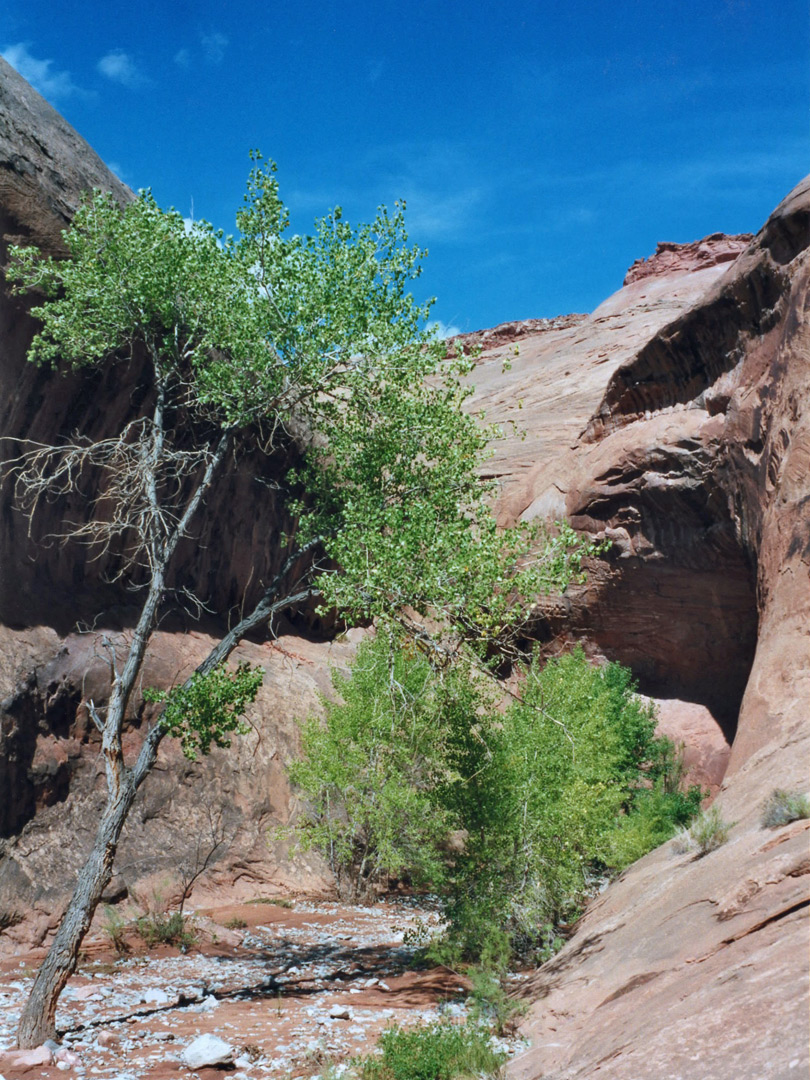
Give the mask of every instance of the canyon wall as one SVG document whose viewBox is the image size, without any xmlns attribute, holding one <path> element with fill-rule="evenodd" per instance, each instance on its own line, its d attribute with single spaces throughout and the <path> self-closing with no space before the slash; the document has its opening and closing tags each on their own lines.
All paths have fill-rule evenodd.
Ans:
<svg viewBox="0 0 810 1080">
<path fill-rule="evenodd" d="M 771 829 L 761 827 L 762 804 L 776 788 L 807 792 L 809 772 L 810 489 L 808 411 L 810 403 L 810 179 L 789 194 L 754 238 L 711 237 L 694 245 L 663 245 L 664 266 L 632 271 L 624 288 L 572 327 L 533 328 L 481 356 L 474 404 L 515 431 L 497 449 L 491 469 L 501 484 L 501 519 L 567 516 L 574 526 L 613 542 L 609 553 L 591 568 L 588 583 L 561 600 L 540 601 L 533 631 L 549 654 L 582 639 L 592 653 L 630 665 L 645 692 L 660 698 L 676 735 L 701 713 L 712 717 L 731 748 L 715 805 L 732 827 L 729 843 L 699 859 L 667 844 L 633 866 L 590 907 L 567 947 L 530 980 L 529 992 L 536 1000 L 525 1028 L 534 1045 L 509 1071 L 520 1078 L 661 1078 L 785 1077 L 806 1074 L 808 1047 L 808 896 L 810 837 L 806 820 Z M 508 373 L 501 366 L 516 344 L 518 352 Z"/>
</svg>

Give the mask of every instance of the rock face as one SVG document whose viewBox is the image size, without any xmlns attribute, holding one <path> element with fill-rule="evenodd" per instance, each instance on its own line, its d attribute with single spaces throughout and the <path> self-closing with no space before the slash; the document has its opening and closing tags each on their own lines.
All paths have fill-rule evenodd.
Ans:
<svg viewBox="0 0 810 1080">
<path fill-rule="evenodd" d="M 0 910 L 30 915 L 24 924 L 0 934 L 0 949 L 41 939 L 54 924 L 80 858 L 88 846 L 100 798 L 96 738 L 80 704 L 89 692 L 105 697 L 108 673 L 104 671 L 102 635 L 116 641 L 131 623 L 132 594 L 107 582 L 105 560 L 78 544 L 57 542 L 65 519 L 78 520 L 87 510 L 81 503 L 53 502 L 32 524 L 15 509 L 7 486 L 3 488 L 0 528 Z M 274 647 L 242 646 L 268 672 L 255 717 L 255 737 L 239 741 L 222 772 L 222 753 L 192 767 L 167 746 L 125 833 L 111 895 L 177 890 L 177 871 L 211 830 L 210 808 L 225 838 L 209 882 L 255 881 L 283 888 L 324 886 L 318 861 L 293 868 L 282 847 L 268 844 L 268 829 L 288 820 L 291 800 L 284 765 L 297 744 L 296 718 L 318 709 L 320 694 L 329 690 L 329 664 L 345 666 L 353 646 L 286 639 L 283 634 Z M 87 190 L 100 187 L 124 202 L 133 197 L 70 126 L 0 58 L 0 269 L 5 265 L 10 243 L 33 243 L 55 256 L 63 252 L 61 233 Z M 151 390 L 136 362 L 111 367 L 101 375 L 58 375 L 34 368 L 24 357 L 35 328 L 24 301 L 0 287 L 0 464 L 15 455 L 16 439 L 53 440 L 80 430 L 98 435 L 120 429 Z M 261 485 L 254 480 L 256 462 L 237 462 L 214 497 L 208 518 L 178 556 L 174 583 L 187 585 L 226 618 L 241 597 L 277 571 L 282 557 L 278 534 L 291 524 L 280 514 L 273 485 L 290 467 L 290 453 L 260 463 Z M 177 612 L 171 627 L 192 632 L 157 634 L 145 675 L 148 685 L 168 685 L 195 668 L 211 639 L 189 613 Z M 132 714 L 127 739 L 136 750 L 145 717 Z M 93 622 L 99 632 L 75 633 L 81 622 Z M 215 633 L 222 626 L 214 621 L 204 629 Z"/>
<path fill-rule="evenodd" d="M 732 236 L 717 232 L 695 242 L 687 243 L 659 242 L 655 254 L 649 258 L 636 260 L 628 271 L 623 283 L 626 286 L 643 279 L 702 269 L 734 261 L 753 238 L 751 234 L 740 234 Z"/>
<path fill-rule="evenodd" d="M 754 238 L 711 236 L 692 245 L 666 245 L 631 269 L 623 288 L 591 314 L 507 324 L 475 336 L 484 349 L 476 367 L 473 406 L 506 427 L 487 468 L 499 484 L 499 520 L 568 518 L 575 526 L 614 543 L 590 569 L 588 583 L 559 600 L 540 598 L 528 633 L 549 655 L 580 639 L 591 654 L 630 665 L 644 692 L 661 700 L 662 728 L 686 744 L 688 764 L 732 827 L 729 842 L 699 859 L 665 845 L 632 867 L 592 905 L 564 950 L 528 981 L 535 1002 L 525 1027 L 534 1044 L 511 1069 L 522 1078 L 635 1080 L 785 1077 L 807 1074 L 807 922 L 810 834 L 805 821 L 765 830 L 760 824 L 761 805 L 774 788 L 808 789 L 810 566 L 810 180 L 793 190 Z M 104 688 L 98 636 L 75 633 L 76 619 L 100 612 L 108 634 L 126 633 L 128 601 L 78 549 L 42 545 L 66 508 L 55 507 L 33 536 L 5 496 L 0 523 L 0 784 L 9 797 L 0 800 L 0 907 L 33 909 L 36 918 L 0 934 L 7 947 L 46 935 L 89 836 L 98 793 L 98 764 L 82 698 Z M 111 891 L 138 894 L 177 869 L 213 815 L 232 835 L 212 885 L 317 883 L 318 865 L 292 867 L 282 849 L 267 848 L 267 827 L 287 819 L 291 804 L 282 763 L 295 752 L 294 716 L 308 713 L 328 686 L 327 664 L 346 665 L 353 642 L 309 642 L 289 633 L 273 646 L 248 642 L 241 653 L 267 670 L 252 737 L 196 766 L 187 765 L 168 744 L 132 815 Z M 130 197 L 75 134 L 0 60 L 0 258 L 14 238 L 32 239 L 53 252 L 82 188 L 96 184 Z M 89 380 L 32 370 L 23 358 L 34 327 L 22 303 L 0 294 L 0 424 L 5 435 L 31 437 L 118 422 L 148 390 L 135 365 Z M 269 486 L 257 490 L 237 466 L 223 495 L 225 530 L 203 533 L 181 557 L 179 573 L 224 610 L 276 565 L 281 520 Z M 169 627 L 155 638 L 145 680 L 164 685 L 192 668 L 215 628 L 189 624 L 186 634 Z M 147 716 L 134 714 L 126 737 L 136 746 Z M 266 462 L 270 480 L 286 465 Z"/>
<path fill-rule="evenodd" d="M 716 719 L 731 748 L 716 806 L 734 825 L 729 843 L 701 859 L 676 854 L 669 843 L 627 871 L 590 909 L 566 948 L 534 976 L 529 989 L 538 999 L 525 1029 L 535 1044 L 511 1070 L 515 1077 L 580 1078 L 741 1077 L 779 1077 L 807 1072 L 807 919 L 810 848 L 806 821 L 766 830 L 759 823 L 763 802 L 775 787 L 807 791 L 810 750 L 806 713 L 809 696 L 810 555 L 808 403 L 810 399 L 810 178 L 795 188 L 733 262 L 674 263 L 645 277 L 632 272 L 625 287 L 576 327 L 526 336 L 509 374 L 499 372 L 504 349 L 482 354 L 473 406 L 486 408 L 490 419 L 515 422 L 526 430 L 520 451 L 511 436 L 499 447 L 492 470 L 501 483 L 501 518 L 566 516 L 575 526 L 613 541 L 612 551 L 593 569 L 587 586 L 560 602 L 542 604 L 534 630 L 550 653 L 579 637 L 593 652 L 632 666 L 645 692 L 665 698 L 670 734 L 689 729 L 683 703 Z M 701 738 L 701 752 L 716 785 L 725 754 L 714 733 L 716 755 Z"/>
</svg>

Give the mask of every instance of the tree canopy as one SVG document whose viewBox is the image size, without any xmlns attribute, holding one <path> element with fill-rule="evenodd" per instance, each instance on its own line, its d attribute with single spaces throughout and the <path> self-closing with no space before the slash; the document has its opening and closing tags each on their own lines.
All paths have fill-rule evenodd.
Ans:
<svg viewBox="0 0 810 1080">
<path fill-rule="evenodd" d="M 130 358 L 147 365 L 150 386 L 125 426 L 96 440 L 83 431 L 48 444 L 23 443 L 12 465 L 19 501 L 33 515 L 40 499 L 93 491 L 87 516 L 66 531 L 107 553 L 115 575 L 142 594 L 142 606 L 124 644 L 106 638 L 111 684 L 107 701 L 85 702 L 100 735 L 108 793 L 94 845 L 21 1017 L 20 1044 L 34 1046 L 53 1034 L 56 1003 L 111 873 L 121 829 L 165 735 L 177 736 L 189 756 L 226 744 L 258 688 L 260 673 L 224 665 L 241 638 L 315 596 L 348 620 L 383 618 L 413 622 L 414 611 L 484 652 L 519 626 L 524 604 L 541 589 L 562 588 L 578 573 L 583 555 L 594 549 L 563 525 L 553 539 L 531 528 L 497 530 L 490 508 L 491 489 L 477 472 L 493 432 L 465 410 L 471 361 L 460 348 L 452 358 L 427 329 L 431 302 L 419 304 L 407 289 L 419 275 L 425 252 L 408 244 L 402 207 L 379 209 L 373 223 L 352 228 L 337 207 L 317 222 L 311 236 L 292 234 L 273 165 L 255 152 L 235 237 L 161 209 L 148 191 L 124 207 L 100 191 L 85 199 L 64 236 L 68 258 L 47 258 L 35 248 L 11 248 L 8 279 L 43 300 L 33 311 L 42 324 L 28 355 L 34 362 L 68 368 L 99 367 Z M 273 562 L 279 573 L 259 584 L 256 603 L 245 598 L 221 639 L 185 684 L 146 697 L 164 703 L 133 762 L 125 759 L 122 729 L 150 638 L 162 614 L 179 600 L 169 585 L 176 548 L 212 504 L 209 497 L 235 455 L 296 444 L 300 464 L 285 478 L 281 497 L 297 520 Z"/>
</svg>

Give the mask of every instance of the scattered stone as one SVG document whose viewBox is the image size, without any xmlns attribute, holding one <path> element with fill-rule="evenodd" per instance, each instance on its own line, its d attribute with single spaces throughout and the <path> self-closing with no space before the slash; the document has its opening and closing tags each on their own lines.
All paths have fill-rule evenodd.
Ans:
<svg viewBox="0 0 810 1080">
<path fill-rule="evenodd" d="M 170 999 L 166 992 L 158 988 L 153 988 L 145 991 L 141 996 L 141 1001 L 145 1003 L 162 1005 L 168 1003 Z"/>
<path fill-rule="evenodd" d="M 331 1019 L 350 1020 L 352 1019 L 352 1012 L 349 1007 L 337 1004 L 330 1007 L 329 1016 Z"/>
<path fill-rule="evenodd" d="M 112 1049 L 119 1048 L 121 1043 L 120 1037 L 111 1031 L 101 1031 L 96 1040 L 99 1047 L 107 1049 Z"/>
<path fill-rule="evenodd" d="M 43 1045 L 34 1049 L 5 1051 L 0 1057 L 0 1062 L 5 1068 L 17 1070 L 23 1074 L 40 1070 L 42 1066 L 51 1066 L 54 1062 L 53 1054 L 49 1046 Z"/>
<path fill-rule="evenodd" d="M 233 1063 L 234 1049 L 230 1044 L 217 1036 L 210 1034 L 205 1034 L 198 1037 L 181 1052 L 181 1060 L 191 1069 L 196 1069 L 220 1065 L 229 1065 Z"/>
</svg>

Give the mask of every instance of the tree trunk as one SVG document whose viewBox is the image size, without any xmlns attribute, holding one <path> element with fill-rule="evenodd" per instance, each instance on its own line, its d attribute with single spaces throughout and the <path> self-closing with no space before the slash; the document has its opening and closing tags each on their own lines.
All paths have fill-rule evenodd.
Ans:
<svg viewBox="0 0 810 1080">
<path fill-rule="evenodd" d="M 111 878 L 114 859 L 123 826 L 137 791 L 130 777 L 121 787 L 117 797 L 109 799 L 99 826 L 92 852 L 79 874 L 75 890 L 62 919 L 55 938 L 45 960 L 37 973 L 32 990 L 23 1010 L 18 1029 L 18 1045 L 24 1049 L 35 1048 L 56 1035 L 55 1016 L 58 998 L 75 969 L 80 948 L 102 895 Z"/>
</svg>

